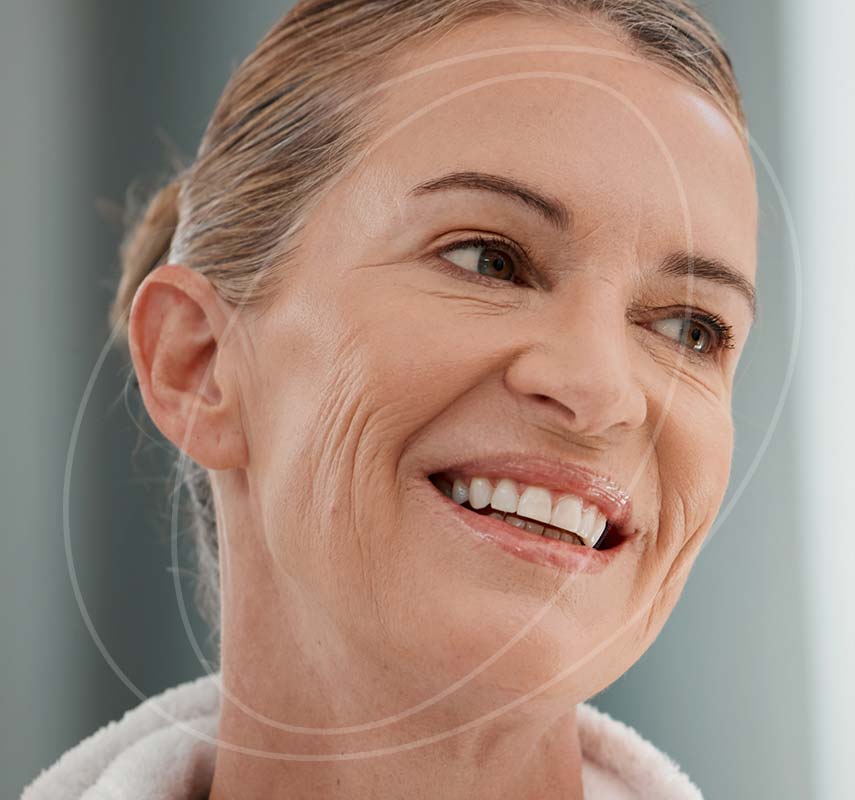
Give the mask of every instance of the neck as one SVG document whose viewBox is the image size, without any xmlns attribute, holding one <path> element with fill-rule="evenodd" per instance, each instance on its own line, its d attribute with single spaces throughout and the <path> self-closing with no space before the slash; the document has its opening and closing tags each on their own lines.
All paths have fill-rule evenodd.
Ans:
<svg viewBox="0 0 855 800">
<path fill-rule="evenodd" d="M 280 626 L 266 637 L 256 629 L 240 637 L 230 636 L 224 623 L 222 645 L 223 694 L 218 739 L 254 753 L 219 747 L 210 800 L 287 798 L 293 800 L 441 797 L 445 800 L 582 800 L 581 755 L 574 705 L 558 706 L 554 697 L 549 703 L 525 702 L 508 712 L 489 718 L 490 712 L 508 701 L 487 683 L 469 685 L 414 714 L 400 714 L 436 695 L 441 687 L 422 682 L 382 655 L 343 645 L 339 639 L 329 636 L 315 617 L 310 629 L 294 623 L 301 616 L 290 606 L 286 634 Z M 294 726 L 324 729 L 360 726 L 361 730 L 327 735 L 293 731 Z M 259 753 L 291 754 L 286 757 L 265 757 Z M 467 724 L 486 715 L 489 720 L 476 725 Z M 367 724 L 398 716 L 388 724 Z"/>
<path fill-rule="evenodd" d="M 219 740 L 269 753 L 291 754 L 290 759 L 268 758 L 221 748 L 218 752 L 210 800 L 255 800 L 281 798 L 291 800 L 395 798 L 438 797 L 448 800 L 583 800 L 581 777 L 581 755 L 573 711 L 556 718 L 551 726 L 539 730 L 486 724 L 446 739 L 404 749 L 413 739 L 398 726 L 389 726 L 384 736 L 372 735 L 310 736 L 272 730 L 263 723 L 248 721 L 242 712 L 231 712 L 221 719 Z M 359 738 L 370 739 L 370 746 L 360 745 Z M 362 719 L 375 718 L 367 712 Z"/>
<path fill-rule="evenodd" d="M 487 669 L 450 693 L 447 688 L 476 667 L 478 660 L 468 660 L 459 643 L 420 654 L 400 645 L 400 636 L 378 637 L 375 624 L 341 626 L 313 595 L 278 568 L 274 577 L 261 547 L 250 541 L 245 548 L 232 548 L 223 563 L 221 647 L 222 691 L 218 738 L 233 748 L 218 747 L 210 800 L 274 800 L 307 800 L 439 797 L 452 800 L 582 800 L 582 757 L 576 721 L 576 703 L 560 691 L 513 702 L 535 686 L 526 686 L 524 659 L 499 672 Z M 331 735 L 296 728 L 325 730 L 351 728 Z"/>
</svg>

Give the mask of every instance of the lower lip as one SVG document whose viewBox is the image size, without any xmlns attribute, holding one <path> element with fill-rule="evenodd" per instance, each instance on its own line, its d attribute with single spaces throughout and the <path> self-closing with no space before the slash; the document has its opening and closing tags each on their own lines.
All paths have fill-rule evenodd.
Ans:
<svg viewBox="0 0 855 800">
<path fill-rule="evenodd" d="M 428 479 L 428 483 L 433 492 L 469 531 L 481 540 L 493 543 L 506 552 L 530 562 L 551 567 L 561 572 L 595 574 L 600 573 L 626 549 L 628 540 L 624 539 L 620 544 L 606 550 L 596 550 L 587 546 L 577 545 L 529 532 L 487 515 L 481 515 L 457 503 L 442 492 Z"/>
</svg>

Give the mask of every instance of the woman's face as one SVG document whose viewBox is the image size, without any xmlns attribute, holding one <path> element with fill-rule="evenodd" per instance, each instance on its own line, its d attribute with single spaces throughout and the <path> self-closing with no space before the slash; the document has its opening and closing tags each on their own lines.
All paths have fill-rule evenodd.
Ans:
<svg viewBox="0 0 855 800">
<path fill-rule="evenodd" d="M 733 439 L 731 406 L 734 372 L 752 322 L 750 304 L 733 279 L 701 267 L 726 263 L 749 287 L 755 277 L 756 201 L 752 165 L 738 134 L 712 100 L 660 67 L 599 54 L 546 52 L 492 54 L 431 71 L 391 87 L 381 106 L 380 138 L 361 164 L 332 189 L 307 222 L 298 265 L 289 271 L 269 310 L 244 314 L 234 348 L 249 457 L 246 493 L 251 534 L 229 535 L 225 604 L 231 608 L 248 585 L 266 599 L 268 612 L 251 623 L 271 629 L 309 625 L 328 652 L 349 653 L 346 663 L 377 667 L 394 662 L 395 676 L 422 699 L 442 690 L 489 659 L 547 605 L 544 617 L 467 688 L 513 697 L 581 661 L 577 670 L 548 692 L 584 700 L 611 683 L 639 658 L 664 625 L 720 506 L 729 476 Z M 499 467 L 469 473 L 498 477 L 512 454 L 516 460 L 549 459 L 604 474 L 631 496 L 631 536 L 603 569 L 595 573 L 528 560 L 476 535 L 428 477 L 469 461 L 498 458 Z M 525 45 L 580 45 L 631 54 L 603 30 L 534 18 L 510 16 L 465 25 L 432 46 L 410 50 L 400 72 L 479 50 Z M 485 188 L 451 186 L 413 193 L 418 186 L 462 171 L 512 179 L 568 208 L 566 220 L 539 203 Z M 694 282 L 677 267 L 673 255 L 692 248 L 697 259 Z M 705 314 L 730 325 L 731 341 L 717 335 Z M 464 244 L 475 236 L 502 240 L 485 246 Z M 696 315 L 682 326 L 684 305 Z"/>
</svg>

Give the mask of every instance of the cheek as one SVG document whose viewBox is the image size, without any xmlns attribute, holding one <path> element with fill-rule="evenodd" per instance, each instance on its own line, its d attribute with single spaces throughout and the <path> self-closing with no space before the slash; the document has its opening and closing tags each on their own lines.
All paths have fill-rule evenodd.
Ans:
<svg viewBox="0 0 855 800">
<path fill-rule="evenodd" d="M 635 654 L 644 653 L 653 642 L 674 609 L 705 538 L 720 508 L 729 478 L 733 441 L 733 431 L 728 399 L 723 401 L 699 390 L 697 386 L 685 382 L 676 388 L 667 406 L 650 404 L 651 414 L 659 417 L 651 420 L 660 496 L 659 511 L 659 528 L 652 540 L 651 549 L 642 557 L 647 560 L 646 577 L 654 592 L 640 625 L 631 639 Z"/>
<path fill-rule="evenodd" d="M 352 268 L 334 278 L 333 271 L 304 279 L 287 302 L 267 310 L 256 335 L 251 398 L 246 412 L 251 424 L 251 485 L 270 553 L 286 569 L 299 561 L 302 575 L 329 580 L 330 570 L 343 579 L 382 581 L 384 572 L 392 572 L 401 543 L 395 537 L 405 505 L 403 493 L 409 475 L 401 474 L 402 457 L 413 438 L 478 379 L 482 360 L 468 351 L 477 349 L 478 337 L 462 335 L 451 316 L 447 299 L 430 296 L 379 268 Z"/>
<path fill-rule="evenodd" d="M 330 406 L 318 419 L 318 437 L 344 422 L 358 429 L 358 436 L 350 435 L 351 456 L 367 471 L 398 463 L 415 434 L 453 405 L 457 399 L 482 381 L 502 355 L 501 337 L 503 321 L 485 319 L 485 313 L 496 316 L 496 308 L 465 296 L 453 297 L 446 289 L 438 290 L 436 277 L 432 278 L 427 269 L 397 265 L 353 268 L 341 276 L 337 291 L 329 295 L 324 308 L 328 320 L 315 366 L 318 378 L 315 391 L 320 403 Z"/>
<path fill-rule="evenodd" d="M 690 541 L 698 548 L 700 539 L 713 522 L 723 499 L 729 478 L 733 444 L 733 430 L 729 401 L 698 390 L 695 386 L 685 384 L 677 387 L 667 406 L 662 408 L 661 430 L 655 446 L 662 494 L 661 522 L 669 544 L 679 550 Z"/>
</svg>

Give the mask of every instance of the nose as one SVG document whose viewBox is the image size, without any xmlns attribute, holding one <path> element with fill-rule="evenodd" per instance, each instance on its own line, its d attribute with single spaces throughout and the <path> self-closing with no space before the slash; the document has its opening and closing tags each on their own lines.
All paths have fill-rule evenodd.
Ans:
<svg viewBox="0 0 855 800">
<path fill-rule="evenodd" d="M 647 414 L 647 400 L 642 386 L 632 372 L 625 314 L 612 298 L 609 309 L 604 303 L 570 303 L 548 314 L 541 314 L 531 330 L 531 344 L 512 361 L 505 373 L 505 384 L 512 391 L 524 397 L 526 403 L 556 406 L 564 428 L 578 434 L 593 437 L 606 436 L 618 430 L 632 430 L 643 424 Z"/>
</svg>

